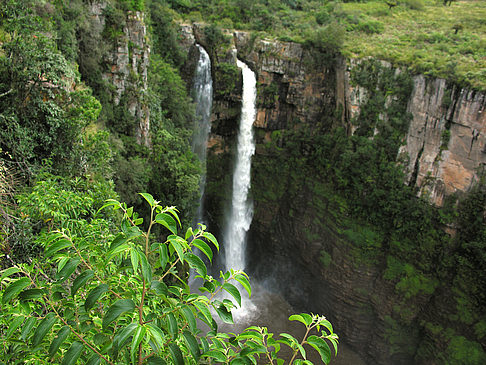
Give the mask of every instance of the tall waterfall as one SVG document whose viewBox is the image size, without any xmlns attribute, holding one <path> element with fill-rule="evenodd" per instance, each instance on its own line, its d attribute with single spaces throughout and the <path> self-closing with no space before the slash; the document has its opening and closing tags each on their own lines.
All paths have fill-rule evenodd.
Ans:
<svg viewBox="0 0 486 365">
<path fill-rule="evenodd" d="M 198 157 L 201 163 L 203 170 L 200 182 L 200 200 L 196 218 L 198 223 L 203 221 L 204 207 L 204 193 L 206 181 L 206 167 L 207 145 L 208 138 L 210 131 L 210 121 L 213 92 L 211 72 L 211 64 L 209 56 L 203 47 L 197 45 L 200 53 L 194 80 L 194 100 L 196 104 L 196 113 L 194 133 L 192 143 L 192 150 Z"/>
<path fill-rule="evenodd" d="M 255 75 L 246 64 L 238 60 L 237 63 L 238 67 L 242 69 L 243 79 L 243 90 L 242 107 L 237 146 L 237 154 L 233 177 L 233 186 L 231 211 L 225 233 L 225 264 L 227 269 L 243 270 L 245 267 L 245 256 L 246 234 L 249 229 L 253 216 L 253 207 L 252 203 L 248 198 L 248 193 L 250 185 L 250 180 L 251 158 L 255 151 L 255 144 L 252 127 L 256 116 L 256 80 Z"/>
</svg>

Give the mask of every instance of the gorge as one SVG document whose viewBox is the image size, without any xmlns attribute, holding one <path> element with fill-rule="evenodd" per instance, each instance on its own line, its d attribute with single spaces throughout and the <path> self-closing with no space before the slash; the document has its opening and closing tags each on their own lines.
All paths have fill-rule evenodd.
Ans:
<svg viewBox="0 0 486 365">
<path fill-rule="evenodd" d="M 310 65 L 310 51 L 299 44 L 254 38 L 250 33 L 234 32 L 231 42 L 239 55 L 257 74 L 256 154 L 253 159 L 251 193 L 255 203 L 255 217 L 249 232 L 248 271 L 261 280 L 283 279 L 280 289 L 294 306 L 310 311 L 325 313 L 341 331 L 341 338 L 370 363 L 393 364 L 428 363 L 442 340 L 433 332 L 455 311 L 454 306 L 444 309 L 440 304 L 452 300 L 452 293 L 439 288 L 441 263 L 435 254 L 427 256 L 433 263 L 423 264 L 420 259 L 410 266 L 402 247 L 386 241 L 398 233 L 381 229 L 373 220 L 346 217 L 351 206 L 329 189 L 333 187 L 324 176 L 319 184 L 322 169 L 311 162 L 320 143 L 337 143 L 316 138 L 319 134 L 343 128 L 341 143 L 354 135 L 374 138 L 376 143 L 384 143 L 376 136 L 381 133 L 392 145 L 383 145 L 389 156 L 385 159 L 405 172 L 403 179 L 413 194 L 424 196 L 433 206 L 442 207 L 450 196 L 457 198 L 473 189 L 481 179 L 481 169 L 485 161 L 484 117 L 485 93 L 460 88 L 443 80 L 407 75 L 405 71 L 393 68 L 389 63 L 371 60 L 347 61 L 338 55 L 326 65 Z M 237 123 L 238 80 L 225 95 L 215 96 L 208 156 L 208 208 L 212 213 L 212 229 L 221 225 L 226 198 L 222 191 L 229 191 L 226 171 L 230 169 Z M 458 226 L 435 221 L 440 230 L 415 238 L 406 230 L 402 230 L 403 240 L 423 239 L 427 249 L 438 253 L 449 248 Z M 195 41 L 207 46 L 203 25 L 196 24 L 191 27 L 182 26 L 186 47 Z M 398 223 L 395 214 L 402 215 L 401 222 L 405 222 L 413 212 L 388 211 L 386 223 L 400 231 L 404 223 Z M 212 54 L 218 54 L 219 63 L 235 63 L 227 44 Z M 385 175 L 382 181 L 368 181 L 375 185 L 397 183 Z M 368 156 L 362 155 L 356 163 L 368 166 Z M 213 73 L 218 80 L 218 64 L 215 62 Z M 379 205 L 382 198 L 371 197 Z M 471 339 L 468 332 L 458 332 Z M 374 188 L 365 187 L 372 195 Z M 457 320 L 456 330 L 462 327 Z M 398 134 L 389 134 L 393 128 Z"/>
</svg>

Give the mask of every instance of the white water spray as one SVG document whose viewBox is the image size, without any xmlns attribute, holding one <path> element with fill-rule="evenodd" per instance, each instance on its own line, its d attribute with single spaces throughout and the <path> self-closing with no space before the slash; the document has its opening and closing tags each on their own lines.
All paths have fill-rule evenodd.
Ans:
<svg viewBox="0 0 486 365">
<path fill-rule="evenodd" d="M 200 54 L 194 80 L 194 99 L 196 106 L 196 114 L 194 132 L 192 143 L 192 150 L 198 157 L 201 163 L 203 170 L 200 182 L 200 200 L 196 218 L 198 223 L 203 221 L 204 207 L 204 196 L 206 180 L 206 168 L 207 146 L 208 139 L 211 127 L 210 121 L 213 93 L 211 70 L 211 64 L 209 56 L 202 46 L 197 45 Z"/>
<path fill-rule="evenodd" d="M 237 145 L 237 154 L 235 167 L 233 177 L 233 186 L 231 211 L 227 225 L 225 237 L 225 262 L 226 270 L 232 269 L 237 270 L 244 270 L 245 266 L 245 256 L 246 234 L 249 229 L 253 216 L 253 207 L 252 203 L 248 198 L 248 193 L 250 186 L 250 181 L 251 159 L 255 151 L 255 144 L 252 127 L 256 116 L 256 109 L 255 105 L 256 97 L 256 80 L 255 75 L 246 64 L 238 60 L 236 65 L 242 69 L 243 79 L 242 107 L 239 131 Z"/>
</svg>

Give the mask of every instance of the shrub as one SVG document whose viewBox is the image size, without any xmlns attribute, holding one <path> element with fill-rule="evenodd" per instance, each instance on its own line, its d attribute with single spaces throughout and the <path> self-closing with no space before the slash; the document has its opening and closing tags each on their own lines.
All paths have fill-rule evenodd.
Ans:
<svg viewBox="0 0 486 365">
<path fill-rule="evenodd" d="M 149 194 L 140 194 L 150 205 L 150 219 L 142 230 L 143 221 L 133 209 L 115 200 L 109 200 L 101 209 L 111 207 L 121 213 L 122 219 L 119 230 L 111 232 L 105 220 L 96 214 L 92 219 L 86 220 L 75 214 L 69 226 L 55 227 L 50 231 L 42 231 L 37 240 L 43 246 L 44 256 L 28 265 L 14 265 L 1 272 L 2 292 L 2 314 L 0 318 L 0 335 L 2 339 L 3 355 L 2 360 L 10 364 L 55 362 L 70 365 L 80 360 L 86 364 L 143 364 L 173 363 L 179 365 L 186 363 L 256 363 L 256 359 L 263 356 L 272 363 L 284 363 L 278 356 L 281 345 L 290 346 L 292 355 L 290 363 L 298 363 L 299 354 L 305 358 L 304 344 L 317 350 L 326 365 L 330 360 L 331 352 L 327 340 L 337 349 L 337 337 L 333 332 L 332 325 L 322 316 L 305 314 L 293 315 L 289 319 L 303 323 L 307 330 L 301 342 L 287 333 L 277 339 L 263 327 L 252 326 L 238 335 L 219 333 L 211 309 L 226 323 L 233 323 L 231 309 L 241 304 L 241 293 L 231 282 L 238 282 L 251 296 L 251 289 L 247 275 L 239 270 L 222 273 L 219 281 L 208 275 L 206 264 L 191 251 L 197 247 L 211 262 L 214 250 L 219 248 L 218 240 L 201 225 L 196 229 L 189 228 L 182 236 L 178 234 L 180 223 L 175 207 L 163 207 Z M 200 292 L 206 292 L 208 296 L 192 293 L 185 280 L 185 267 L 192 267 L 203 282 Z M 166 240 L 154 239 L 152 233 L 156 225 L 167 229 Z M 211 329 L 205 335 L 198 327 L 198 321 L 206 324 Z M 233 299 L 216 299 L 221 292 L 226 292 Z"/>
</svg>

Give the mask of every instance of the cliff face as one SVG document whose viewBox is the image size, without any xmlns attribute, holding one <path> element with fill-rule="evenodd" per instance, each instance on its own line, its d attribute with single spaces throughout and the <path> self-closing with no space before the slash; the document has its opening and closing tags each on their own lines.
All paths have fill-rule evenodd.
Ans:
<svg viewBox="0 0 486 365">
<path fill-rule="evenodd" d="M 128 12 L 122 31 L 122 34 L 115 39 L 104 60 L 109 66 L 109 70 L 102 75 L 103 79 L 113 86 L 112 94 L 113 102 L 116 106 L 120 104 L 122 97 L 126 97 L 125 106 L 135 120 L 135 131 L 137 142 L 146 146 L 150 146 L 150 118 L 148 104 L 146 100 L 148 85 L 147 79 L 150 51 L 146 34 L 146 27 L 144 21 L 144 12 Z M 105 11 L 107 4 L 103 2 L 93 2 L 90 6 L 93 17 L 98 26 L 98 31 L 102 32 L 105 25 Z"/>
<path fill-rule="evenodd" d="M 316 183 L 314 173 L 301 164 L 310 150 L 320 147 L 308 145 L 306 135 L 329 130 L 337 125 L 344 125 L 348 135 L 358 132 L 357 120 L 374 92 L 353 81 L 352 74 L 361 61 L 347 61 L 337 56 L 327 63 L 314 64 L 308 49 L 299 44 L 258 39 L 245 32 L 234 32 L 233 41 L 239 57 L 257 73 L 258 112 L 255 124 L 257 147 L 252 169 L 252 190 L 255 212 L 249 238 L 252 261 L 249 271 L 260 279 L 282 278 L 271 285 L 279 285 L 290 301 L 298 308 L 326 314 L 339 331 L 340 336 L 371 364 L 411 364 L 422 337 L 430 335 L 418 323 L 434 316 L 434 310 L 443 310 L 444 293 L 440 301 L 424 292 L 408 299 L 398 294 L 392 281 L 383 279 L 386 262 L 382 259 L 368 260 L 358 254 L 332 211 L 341 203 L 328 200 L 334 194 Z M 485 94 L 449 85 L 443 80 L 414 76 L 411 81 L 412 90 L 405 103 L 411 120 L 397 157 L 405 172 L 406 182 L 436 206 L 443 205 L 445 196 L 468 191 L 477 180 L 486 157 L 484 150 L 486 121 L 483 112 L 486 106 Z M 213 203 L 207 207 L 217 224 L 224 210 L 225 182 L 231 173 L 231 149 L 237 125 L 238 98 L 234 94 L 230 97 L 217 97 L 213 111 L 212 137 L 209 145 L 207 191 Z M 380 121 L 387 122 L 386 110 L 397 97 L 384 93 L 384 111 L 377 116 Z M 201 27 L 195 29 L 185 29 L 183 33 L 192 35 L 193 40 L 206 45 Z M 406 321 L 396 321 L 396 305 L 407 307 Z M 285 132 L 292 132 L 301 142 L 293 145 L 280 136 Z M 297 148 L 294 154 L 301 157 L 290 161 L 279 152 Z M 397 76 L 402 72 L 381 61 L 381 66 Z M 213 58 L 213 68 L 217 70 L 218 60 Z M 445 343 L 435 343 L 439 347 Z"/>
</svg>

